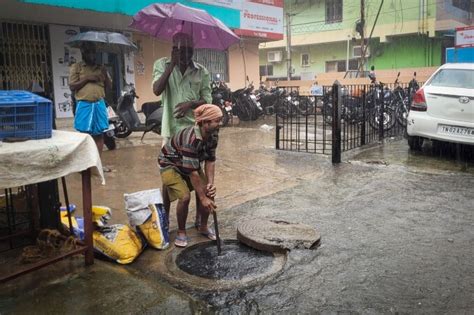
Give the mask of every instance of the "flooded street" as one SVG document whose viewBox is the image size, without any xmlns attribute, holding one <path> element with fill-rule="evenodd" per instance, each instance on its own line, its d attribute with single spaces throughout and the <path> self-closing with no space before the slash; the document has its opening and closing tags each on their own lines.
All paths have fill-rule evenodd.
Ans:
<svg viewBox="0 0 474 315">
<path fill-rule="evenodd" d="M 252 286 L 222 290 L 205 291 L 183 287 L 163 277 L 162 262 L 170 251 L 178 251 L 173 246 L 162 252 L 147 248 L 132 265 L 122 266 L 99 260 L 90 268 L 83 267 L 81 258 L 61 263 L 61 269 L 48 268 L 28 275 L 15 284 L 9 283 L 0 289 L 0 313 L 73 314 L 97 313 L 136 314 L 172 313 L 177 314 L 206 313 L 235 314 L 357 313 L 368 314 L 394 313 L 465 314 L 474 313 L 474 169 L 472 160 L 457 161 L 456 156 L 433 154 L 428 146 L 420 153 L 410 153 L 405 140 L 394 141 L 343 155 L 343 163 L 333 166 L 327 156 L 274 150 L 274 130 L 268 132 L 258 128 L 262 124 L 275 125 L 271 119 L 222 129 L 217 155 L 216 176 L 218 214 L 221 234 L 224 239 L 235 239 L 238 222 L 254 218 L 262 218 L 304 223 L 313 227 L 321 234 L 321 245 L 314 250 L 290 250 L 282 270 Z M 124 208 L 123 194 L 162 186 L 156 161 L 160 143 L 159 137 L 148 134 L 143 145 L 135 135 L 129 140 L 121 141 L 117 150 L 104 152 L 103 161 L 115 171 L 106 174 L 107 185 L 101 186 L 98 179 L 93 180 L 93 202 L 113 209 L 112 223 L 128 223 Z M 81 208 L 79 176 L 69 176 L 68 181 L 71 200 Z M 190 229 L 194 218 L 194 204 L 187 219 L 192 240 L 203 239 Z M 171 230 L 176 229 L 174 208 L 172 208 Z M 209 277 L 220 276 L 205 270 L 199 271 Z M 225 268 L 241 268 L 237 262 Z M 229 275 L 239 274 L 238 269 Z M 266 266 L 254 266 L 258 270 Z"/>
<path fill-rule="evenodd" d="M 473 210 L 472 203 L 474 178 L 470 175 L 458 174 L 422 174 L 394 167 L 343 164 L 325 173 L 322 177 L 307 181 L 283 193 L 278 193 L 269 198 L 261 198 L 233 208 L 225 216 L 232 217 L 260 217 L 299 221 L 315 226 L 322 234 L 321 247 L 314 251 L 294 250 L 289 253 L 288 262 L 282 274 L 268 283 L 246 293 L 243 298 L 245 302 L 233 306 L 234 294 L 224 297 L 222 293 L 214 297 L 213 303 L 226 306 L 221 310 L 230 307 L 245 313 L 250 309 L 256 312 L 271 313 L 343 312 L 373 313 L 453 313 L 472 312 L 474 296 L 474 265 L 471 258 L 474 254 Z"/>
</svg>

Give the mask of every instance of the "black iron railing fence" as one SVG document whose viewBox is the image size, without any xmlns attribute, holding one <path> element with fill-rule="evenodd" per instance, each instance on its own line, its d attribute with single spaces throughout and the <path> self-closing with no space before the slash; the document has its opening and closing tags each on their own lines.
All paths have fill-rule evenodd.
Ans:
<svg viewBox="0 0 474 315">
<path fill-rule="evenodd" d="M 323 115 L 320 97 L 300 96 L 298 88 L 284 88 L 280 95 L 274 108 L 275 113 L 277 130 L 276 137 L 276 148 L 281 150 L 300 151 L 313 153 L 330 154 L 331 132 Z"/>
<path fill-rule="evenodd" d="M 341 152 L 347 151 L 371 143 L 381 141 L 385 138 L 402 136 L 405 130 L 407 114 L 415 91 L 410 89 L 408 84 L 383 84 L 349 85 L 342 86 L 337 82 L 332 86 L 324 86 L 322 96 L 301 96 L 297 87 L 280 88 L 279 96 L 274 108 L 276 119 L 276 149 L 323 154 L 331 154 L 334 161 L 340 161 Z"/>
</svg>

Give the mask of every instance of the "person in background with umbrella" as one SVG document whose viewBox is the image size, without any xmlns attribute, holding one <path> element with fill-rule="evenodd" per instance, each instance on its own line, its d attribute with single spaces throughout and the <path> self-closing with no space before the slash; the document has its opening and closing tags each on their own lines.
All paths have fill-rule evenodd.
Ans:
<svg viewBox="0 0 474 315">
<path fill-rule="evenodd" d="M 75 97 L 77 104 L 74 122 L 74 128 L 80 132 L 87 133 L 92 136 L 97 146 L 99 152 L 101 155 L 104 145 L 103 133 L 108 127 L 108 119 L 106 106 L 104 101 L 105 93 L 105 89 L 111 89 L 112 83 L 109 75 L 105 67 L 96 64 L 96 48 L 93 43 L 85 42 L 81 45 L 81 52 L 83 61 L 76 63 L 71 66 L 69 80 L 69 86 Z M 103 171 L 111 171 L 106 166 Z"/>
<path fill-rule="evenodd" d="M 163 110 L 162 129 L 161 134 L 163 138 L 162 146 L 165 146 L 172 136 L 182 129 L 189 127 L 194 126 L 195 120 L 193 110 L 204 104 L 212 102 L 209 72 L 205 67 L 193 61 L 192 58 L 194 50 L 193 40 L 190 35 L 183 33 L 178 33 L 173 36 L 173 46 L 170 59 L 166 57 L 157 60 L 154 65 L 153 72 L 153 91 L 156 96 L 162 95 Z M 215 241 L 215 235 L 213 231 L 204 226 L 200 227 L 200 216 L 199 207 L 196 211 L 195 225 L 200 231 L 204 235 Z M 165 208 L 169 213 L 170 202 L 167 189 L 163 186 L 163 199 Z M 196 205 L 199 202 L 197 193 L 196 195 Z"/>
</svg>

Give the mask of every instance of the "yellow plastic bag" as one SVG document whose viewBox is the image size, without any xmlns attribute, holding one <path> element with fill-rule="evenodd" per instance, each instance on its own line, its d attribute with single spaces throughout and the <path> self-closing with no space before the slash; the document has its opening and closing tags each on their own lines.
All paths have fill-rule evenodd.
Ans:
<svg viewBox="0 0 474 315">
<path fill-rule="evenodd" d="M 141 240 L 137 234 L 127 225 L 118 224 L 99 228 L 95 231 L 93 231 L 93 237 L 94 249 L 120 264 L 129 264 L 135 260 L 143 250 L 143 245 Z"/>
<path fill-rule="evenodd" d="M 166 249 L 169 245 L 169 240 L 167 228 L 167 223 L 165 223 L 166 215 L 161 207 L 162 206 L 156 206 L 153 204 L 148 206 L 151 211 L 151 215 L 145 223 L 141 225 L 137 226 L 147 241 L 150 246 L 157 249 Z"/>
<path fill-rule="evenodd" d="M 112 215 L 112 211 L 109 207 L 93 205 L 92 208 L 92 220 L 95 225 L 99 227 L 102 227 L 106 225 L 108 220 L 110 220 L 110 219 Z"/>
</svg>

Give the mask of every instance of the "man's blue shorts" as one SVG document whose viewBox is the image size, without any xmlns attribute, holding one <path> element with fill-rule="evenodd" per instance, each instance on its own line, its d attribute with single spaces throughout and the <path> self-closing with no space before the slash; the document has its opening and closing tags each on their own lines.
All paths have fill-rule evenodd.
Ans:
<svg viewBox="0 0 474 315">
<path fill-rule="evenodd" d="M 77 105 L 74 123 L 74 128 L 80 132 L 87 133 L 91 135 L 99 135 L 108 129 L 108 118 L 106 106 L 104 100 L 100 99 L 99 101 L 93 102 L 85 101 L 81 100 L 77 102 Z"/>
</svg>

